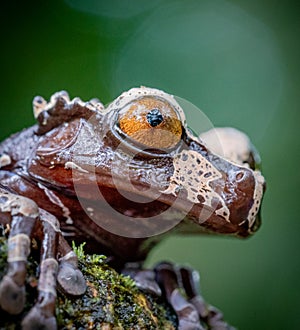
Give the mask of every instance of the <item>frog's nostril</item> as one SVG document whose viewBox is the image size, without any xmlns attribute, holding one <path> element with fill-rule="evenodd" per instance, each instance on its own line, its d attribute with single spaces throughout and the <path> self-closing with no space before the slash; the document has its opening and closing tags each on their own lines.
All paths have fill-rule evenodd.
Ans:
<svg viewBox="0 0 300 330">
<path fill-rule="evenodd" d="M 238 182 L 242 181 L 245 175 L 245 172 L 243 171 L 239 171 L 236 175 L 236 181 Z"/>
</svg>

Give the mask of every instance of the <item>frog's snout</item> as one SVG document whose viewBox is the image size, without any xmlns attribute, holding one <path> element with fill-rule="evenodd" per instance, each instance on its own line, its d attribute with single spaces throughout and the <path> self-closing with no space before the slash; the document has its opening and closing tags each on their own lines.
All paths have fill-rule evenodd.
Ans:
<svg viewBox="0 0 300 330">
<path fill-rule="evenodd" d="M 247 227 L 249 233 L 257 230 L 260 224 L 260 207 L 265 189 L 265 180 L 259 171 L 253 171 L 247 168 L 242 168 L 234 173 L 234 184 L 236 188 L 235 191 L 236 198 L 231 208 L 232 212 L 232 217 L 235 218 L 234 222 L 240 224 L 238 225 L 244 228 Z"/>
<path fill-rule="evenodd" d="M 260 221 L 260 214 L 259 216 L 260 208 L 261 204 L 266 187 L 266 183 L 265 180 L 260 171 L 253 171 L 253 173 L 255 180 L 255 187 L 253 195 L 253 203 L 250 209 L 248 217 L 249 223 L 249 227 L 250 231 L 254 231 L 259 227 Z"/>
</svg>

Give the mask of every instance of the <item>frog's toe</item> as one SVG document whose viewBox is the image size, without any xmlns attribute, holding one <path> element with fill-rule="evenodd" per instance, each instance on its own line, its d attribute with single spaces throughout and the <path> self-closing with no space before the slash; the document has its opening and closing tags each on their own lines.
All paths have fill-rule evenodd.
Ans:
<svg viewBox="0 0 300 330">
<path fill-rule="evenodd" d="M 183 330 L 204 330 L 203 326 L 201 325 L 198 313 L 196 309 L 191 303 L 187 302 L 185 298 L 180 293 L 179 289 L 175 289 L 172 293 L 169 299 L 170 299 L 170 303 L 173 307 L 178 316 L 178 329 Z"/>
<path fill-rule="evenodd" d="M 55 316 L 51 315 L 47 317 L 42 309 L 39 308 L 39 306 L 35 306 L 24 319 L 22 322 L 22 330 L 30 330 L 34 329 L 41 330 L 55 330 L 57 329 L 57 325 Z"/>
<path fill-rule="evenodd" d="M 201 320 L 208 325 L 209 329 L 214 330 L 235 330 L 235 328 L 231 326 L 224 320 L 222 312 L 213 306 L 205 302 L 204 298 L 203 298 L 198 289 L 200 286 L 199 281 L 200 277 L 198 273 L 194 270 L 188 267 L 182 267 L 178 269 L 181 279 L 182 289 L 184 290 L 189 301 L 196 309 L 199 315 Z"/>
<path fill-rule="evenodd" d="M 60 264 L 57 279 L 58 283 L 60 287 L 64 293 L 75 296 L 79 296 L 84 294 L 86 290 L 86 282 L 81 272 L 81 271 L 76 268 L 71 264 L 64 262 Z"/>
<path fill-rule="evenodd" d="M 145 270 L 146 271 L 141 271 L 137 273 L 134 277 L 134 279 L 138 288 L 146 292 L 148 292 L 154 294 L 158 296 L 161 296 L 162 292 L 159 286 L 155 280 L 155 274 L 153 271 Z"/>
<path fill-rule="evenodd" d="M 195 271 L 187 267 L 177 267 L 170 263 L 164 262 L 159 264 L 155 267 L 156 279 L 161 287 L 164 294 L 178 316 L 178 328 L 181 330 L 186 330 L 195 329 L 199 330 L 203 329 L 220 330 L 233 330 L 235 329 L 224 321 L 222 313 L 211 305 L 207 304 L 198 291 L 199 283 L 199 274 Z"/>
<path fill-rule="evenodd" d="M 10 314 L 19 314 L 23 310 L 25 302 L 25 288 L 24 286 L 20 286 L 15 283 L 12 278 L 8 276 L 4 276 L 0 284 L 0 304 L 1 308 Z"/>
<path fill-rule="evenodd" d="M 208 318 L 208 324 L 212 330 L 216 329 L 217 330 L 235 330 L 237 329 L 228 324 L 224 321 L 222 312 L 213 306 L 209 306 L 208 309 L 209 310 L 207 320 Z"/>
<path fill-rule="evenodd" d="M 122 270 L 122 274 L 125 275 L 130 276 L 135 281 L 136 285 L 140 290 L 153 294 L 157 296 L 161 296 L 162 293 L 160 288 L 157 282 L 155 277 L 156 275 L 154 271 L 152 270 L 148 270 L 140 269 L 136 267 L 124 266 L 126 267 Z"/>
</svg>

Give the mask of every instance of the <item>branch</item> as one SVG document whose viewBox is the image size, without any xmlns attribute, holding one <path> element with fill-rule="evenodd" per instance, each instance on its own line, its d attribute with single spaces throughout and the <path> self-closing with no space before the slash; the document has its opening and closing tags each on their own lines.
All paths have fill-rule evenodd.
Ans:
<svg viewBox="0 0 300 330">
<path fill-rule="evenodd" d="M 143 293 L 137 289 L 133 280 L 128 277 L 119 274 L 113 269 L 106 264 L 104 256 L 92 255 L 85 255 L 82 246 L 76 249 L 79 259 L 79 268 L 82 272 L 87 282 L 87 289 L 85 294 L 81 297 L 76 299 L 65 296 L 62 292 L 58 292 L 56 308 L 56 316 L 59 329 L 101 329 L 105 330 L 114 329 L 175 329 L 176 321 L 176 316 L 169 306 L 164 302 L 153 296 Z M 19 328 L 23 318 L 33 305 L 37 294 L 37 280 L 38 255 L 37 251 L 33 251 L 28 262 L 28 271 L 26 283 L 27 301 L 24 311 L 20 315 L 12 316 L 0 310 L 0 329 L 12 329 Z M 7 238 L 3 236 L 0 239 L 0 280 L 5 272 L 7 263 L 6 259 L 7 255 Z"/>
</svg>

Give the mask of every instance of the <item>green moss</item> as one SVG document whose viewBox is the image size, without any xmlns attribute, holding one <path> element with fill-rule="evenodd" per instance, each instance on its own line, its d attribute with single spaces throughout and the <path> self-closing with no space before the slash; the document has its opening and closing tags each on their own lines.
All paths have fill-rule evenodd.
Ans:
<svg viewBox="0 0 300 330">
<path fill-rule="evenodd" d="M 73 247 L 79 259 L 79 267 L 85 277 L 87 284 L 87 288 L 86 292 L 82 297 L 75 299 L 71 299 L 59 292 L 57 297 L 56 314 L 59 329 L 175 329 L 176 318 L 169 307 L 164 302 L 157 300 L 157 298 L 139 291 L 132 279 L 126 276 L 121 275 L 106 264 L 106 257 L 97 255 L 86 255 L 84 251 L 84 244 L 78 247 L 74 246 Z M 26 286 L 27 294 L 27 303 L 24 311 L 21 315 L 12 317 L 0 311 L 0 329 L 17 329 L 23 317 L 33 304 L 37 293 L 36 291 L 37 280 L 36 273 L 38 264 L 35 257 L 30 256 L 28 266 L 28 274 Z M 5 272 L 6 264 L 7 246 L 5 237 L 0 237 L 0 279 Z"/>
</svg>

